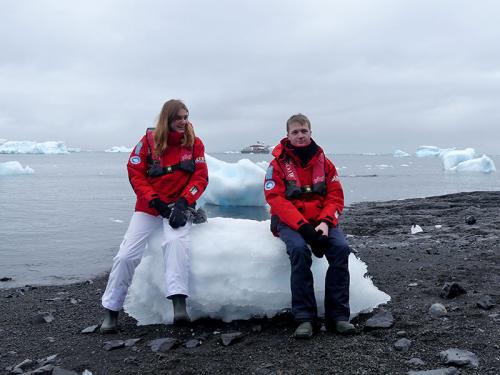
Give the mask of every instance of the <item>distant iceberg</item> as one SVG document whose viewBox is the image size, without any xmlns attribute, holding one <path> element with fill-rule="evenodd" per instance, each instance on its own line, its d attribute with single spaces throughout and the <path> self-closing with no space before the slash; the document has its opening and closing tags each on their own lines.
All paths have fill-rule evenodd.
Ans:
<svg viewBox="0 0 500 375">
<path fill-rule="evenodd" d="M 404 151 L 398 149 L 393 152 L 393 157 L 409 157 L 412 156 L 408 153 Z"/>
<path fill-rule="evenodd" d="M 39 143 L 31 141 L 6 141 L 0 144 L 0 154 L 68 154 L 69 152 L 64 142 L 58 141 L 50 141 Z"/>
<path fill-rule="evenodd" d="M 471 148 L 467 148 L 463 150 L 454 150 L 441 153 L 441 158 L 443 162 L 443 167 L 445 171 L 466 172 L 475 172 L 490 173 L 496 171 L 495 165 L 492 159 L 485 155 L 479 158 L 475 158 L 475 150 Z"/>
<path fill-rule="evenodd" d="M 4 139 L 0 138 L 0 145 L 1 145 L 7 141 L 7 139 Z"/>
<path fill-rule="evenodd" d="M 435 146 L 420 146 L 414 154 L 418 157 L 432 157 L 439 156 L 446 152 L 454 150 L 454 148 L 447 148 L 443 149 Z"/>
<path fill-rule="evenodd" d="M 0 176 L 14 175 L 18 175 L 33 174 L 34 170 L 28 166 L 24 167 L 17 161 L 10 161 L 6 162 L 0 163 Z"/>
<path fill-rule="evenodd" d="M 114 146 L 110 148 L 105 150 L 104 152 L 113 153 L 128 153 L 132 152 L 133 148 L 134 147 L 130 148 L 125 146 Z"/>
<path fill-rule="evenodd" d="M 471 159 L 460 163 L 452 169 L 458 172 L 477 172 L 488 173 L 495 172 L 496 168 L 494 163 L 492 159 L 487 156 L 483 154 L 483 156 L 479 158 Z"/>
</svg>

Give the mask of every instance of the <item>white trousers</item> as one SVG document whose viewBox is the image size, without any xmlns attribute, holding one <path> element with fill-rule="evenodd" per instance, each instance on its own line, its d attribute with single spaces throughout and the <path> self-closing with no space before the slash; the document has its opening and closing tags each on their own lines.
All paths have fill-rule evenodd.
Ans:
<svg viewBox="0 0 500 375">
<path fill-rule="evenodd" d="M 105 292 L 102 297 L 102 305 L 107 309 L 115 311 L 121 310 L 135 271 L 142 258 L 148 240 L 152 233 L 162 225 L 164 238 L 162 242 L 163 258 L 165 265 L 165 273 L 166 297 L 178 294 L 188 295 L 188 282 L 190 263 L 189 231 L 192 223 L 188 221 L 185 226 L 175 229 L 170 226 L 167 219 L 164 219 L 160 216 L 154 216 L 141 212 L 134 212 L 127 231 L 117 254 L 113 259 L 113 264 Z"/>
</svg>

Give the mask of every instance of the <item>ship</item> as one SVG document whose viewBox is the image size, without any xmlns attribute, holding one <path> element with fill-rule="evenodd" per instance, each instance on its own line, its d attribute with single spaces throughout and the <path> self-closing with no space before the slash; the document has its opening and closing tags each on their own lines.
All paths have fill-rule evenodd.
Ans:
<svg viewBox="0 0 500 375">
<path fill-rule="evenodd" d="M 244 154 L 251 154 L 249 153 L 256 154 L 269 154 L 271 150 L 269 145 L 265 145 L 262 141 L 257 141 L 257 143 L 243 148 L 240 152 Z"/>
</svg>

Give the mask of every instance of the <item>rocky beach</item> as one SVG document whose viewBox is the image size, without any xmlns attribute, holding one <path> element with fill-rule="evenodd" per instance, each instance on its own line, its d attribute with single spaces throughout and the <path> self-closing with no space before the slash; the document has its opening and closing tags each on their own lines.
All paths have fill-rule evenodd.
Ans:
<svg viewBox="0 0 500 375">
<path fill-rule="evenodd" d="M 120 333 L 103 336 L 97 332 L 102 316 L 100 301 L 107 277 L 64 286 L 27 286 L 20 288 L 9 288 L 9 279 L 0 282 L 0 345 L 0 372 L 8 374 L 216 374 L 403 374 L 420 375 L 457 374 L 500 374 L 500 191 L 462 193 L 434 197 L 382 202 L 359 203 L 347 208 L 342 219 L 342 225 L 352 249 L 368 266 L 368 273 L 377 287 L 391 296 L 391 302 L 352 319 L 357 331 L 355 335 L 343 336 L 328 332 L 320 325 L 312 340 L 295 340 L 292 336 L 295 326 L 288 311 L 270 319 L 260 318 L 229 323 L 208 319 L 197 320 L 187 327 L 157 325 L 137 326 L 135 320 L 122 313 Z"/>
</svg>

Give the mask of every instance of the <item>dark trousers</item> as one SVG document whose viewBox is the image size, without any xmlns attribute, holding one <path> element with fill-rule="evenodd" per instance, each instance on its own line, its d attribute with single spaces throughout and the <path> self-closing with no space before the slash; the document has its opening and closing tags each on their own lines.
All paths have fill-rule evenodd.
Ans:
<svg viewBox="0 0 500 375">
<path fill-rule="evenodd" d="M 311 271 L 312 257 L 311 251 L 301 235 L 283 223 L 279 223 L 278 228 L 279 237 L 285 242 L 291 265 L 291 273 L 292 313 L 298 322 L 315 320 L 317 316 L 317 309 L 315 296 L 313 275 Z M 325 280 L 325 319 L 326 323 L 343 320 L 349 320 L 350 313 L 349 302 L 349 284 L 350 280 L 348 266 L 348 259 L 350 251 L 343 232 L 337 227 L 329 230 L 330 245 L 326 251 L 325 256 L 329 264 Z"/>
</svg>

